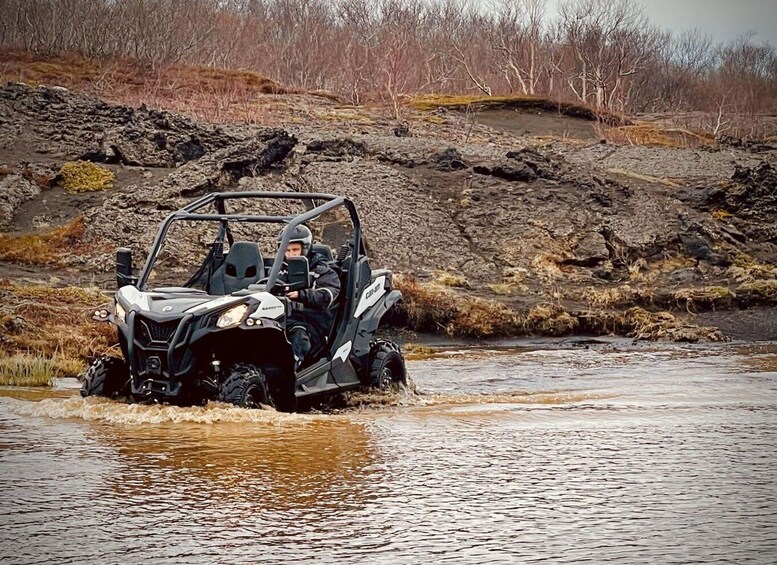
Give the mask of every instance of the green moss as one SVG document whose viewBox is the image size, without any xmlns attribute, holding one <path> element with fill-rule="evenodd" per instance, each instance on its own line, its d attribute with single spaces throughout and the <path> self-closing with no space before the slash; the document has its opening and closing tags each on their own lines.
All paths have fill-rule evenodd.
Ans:
<svg viewBox="0 0 777 565">
<path fill-rule="evenodd" d="M 74 193 L 105 190 L 113 187 L 113 181 L 116 175 L 110 170 L 94 163 L 82 161 L 64 163 L 60 171 L 63 181 L 64 188 L 70 193 Z"/>
</svg>

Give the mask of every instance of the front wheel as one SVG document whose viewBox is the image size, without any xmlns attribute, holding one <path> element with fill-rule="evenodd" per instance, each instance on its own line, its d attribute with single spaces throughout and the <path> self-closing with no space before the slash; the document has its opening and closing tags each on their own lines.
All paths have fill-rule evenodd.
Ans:
<svg viewBox="0 0 777 565">
<path fill-rule="evenodd" d="M 218 400 L 224 402 L 247 408 L 259 408 L 263 405 L 270 406 L 266 378 L 261 369 L 249 364 L 239 364 L 232 367 L 228 376 L 219 387 Z"/>
<path fill-rule="evenodd" d="M 112 398 L 119 396 L 129 396 L 130 375 L 128 365 L 121 359 L 102 356 L 94 360 L 87 369 L 80 392 L 82 397 L 97 396 Z"/>
<path fill-rule="evenodd" d="M 404 359 L 400 351 L 399 346 L 392 342 L 387 340 L 378 340 L 373 343 L 370 352 L 370 362 L 369 385 L 380 390 L 388 391 L 397 389 L 407 384 L 407 378 Z"/>
</svg>

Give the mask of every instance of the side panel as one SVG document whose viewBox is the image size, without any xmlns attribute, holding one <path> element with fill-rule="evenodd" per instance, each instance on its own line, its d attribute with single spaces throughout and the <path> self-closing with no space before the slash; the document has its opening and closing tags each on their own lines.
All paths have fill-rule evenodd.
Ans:
<svg viewBox="0 0 777 565">
<path fill-rule="evenodd" d="M 362 375 L 368 368 L 371 343 L 380 324 L 382 318 L 388 310 L 402 299 L 401 291 L 393 290 L 386 294 L 370 309 L 365 313 L 359 321 L 358 327 L 355 336 L 351 357 L 357 371 Z"/>
</svg>

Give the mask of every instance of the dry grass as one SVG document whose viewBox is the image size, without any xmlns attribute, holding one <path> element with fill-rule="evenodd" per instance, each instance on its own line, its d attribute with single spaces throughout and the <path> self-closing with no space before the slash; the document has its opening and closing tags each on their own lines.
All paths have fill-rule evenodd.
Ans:
<svg viewBox="0 0 777 565">
<path fill-rule="evenodd" d="M 541 304 L 533 307 L 529 310 L 524 323 L 526 330 L 530 333 L 551 336 L 562 336 L 572 334 L 579 324 L 578 320 L 570 314 L 562 307 L 556 304 Z"/>
<path fill-rule="evenodd" d="M 362 109 L 355 107 L 337 107 L 324 110 L 323 112 L 318 112 L 316 116 L 317 118 L 325 121 L 350 122 L 370 125 L 375 123 L 375 120 L 370 116 L 366 115 Z"/>
<path fill-rule="evenodd" d="M 41 353 L 19 353 L 0 359 L 0 386 L 15 386 L 38 387 L 51 386 L 54 378 L 76 377 L 83 373 L 86 367 L 85 361 L 64 356 L 59 354 L 49 355 Z"/>
<path fill-rule="evenodd" d="M 523 324 L 521 318 L 508 306 L 498 302 L 454 293 L 450 288 L 435 282 L 421 283 L 412 277 L 398 276 L 394 279 L 396 287 L 403 293 L 403 304 L 404 314 L 408 325 L 413 331 L 444 333 L 452 336 L 485 337 L 514 334 L 521 331 Z"/>
<path fill-rule="evenodd" d="M 631 123 L 623 116 L 604 111 L 597 111 L 587 106 L 563 102 L 557 102 L 539 96 L 519 95 L 501 96 L 455 95 L 418 95 L 410 99 L 410 106 L 419 111 L 433 111 L 440 107 L 458 111 L 477 111 L 501 109 L 512 109 L 541 110 L 608 124 L 624 124 Z"/>
<path fill-rule="evenodd" d="M 495 294 L 499 296 L 509 296 L 526 289 L 526 287 L 513 284 L 509 283 L 497 283 L 488 285 L 488 288 Z"/>
<path fill-rule="evenodd" d="M 715 209 L 710 212 L 710 214 L 714 220 L 720 221 L 724 220 L 732 216 L 732 214 L 725 210 L 721 209 Z"/>
<path fill-rule="evenodd" d="M 60 170 L 63 186 L 65 190 L 71 193 L 76 193 L 107 190 L 113 188 L 113 182 L 115 178 L 115 173 L 106 167 L 85 161 L 77 161 L 75 162 L 67 162 L 63 164 Z"/>
<path fill-rule="evenodd" d="M 274 112 L 268 114 L 266 94 L 294 94 L 295 92 L 260 74 L 247 70 L 235 70 L 179 65 L 168 65 L 155 68 L 127 59 L 111 60 L 88 59 L 73 53 L 62 53 L 50 56 L 0 48 L 0 81 L 24 82 L 33 85 L 61 86 L 94 94 L 107 101 L 132 106 L 145 105 L 180 113 L 198 119 L 216 122 L 234 122 L 263 123 L 274 120 L 280 124 L 287 116 L 282 110 L 281 117 L 274 116 Z M 312 93 L 312 95 L 325 98 L 331 97 L 323 93 Z"/>
<path fill-rule="evenodd" d="M 52 357 L 22 353 L 0 359 L 0 385 L 5 386 L 45 387 L 51 385 L 54 377 L 55 361 Z"/>
<path fill-rule="evenodd" d="M 609 142 L 615 144 L 652 146 L 663 147 L 695 147 L 701 145 L 710 145 L 714 143 L 714 136 L 681 128 L 666 128 L 654 123 L 639 123 L 611 128 L 604 131 L 605 139 Z"/>
<path fill-rule="evenodd" d="M 472 289 L 466 277 L 445 272 L 437 271 L 435 274 L 435 282 L 442 285 L 455 288 Z"/>
<path fill-rule="evenodd" d="M 777 267 L 760 263 L 751 256 L 744 253 L 738 253 L 732 264 L 727 270 L 727 276 L 732 278 L 739 283 L 744 283 L 753 282 L 757 280 L 767 280 L 777 278 Z"/>
<path fill-rule="evenodd" d="M 0 233 L 0 260 L 21 264 L 32 265 L 61 266 L 63 253 L 81 251 L 83 247 L 82 239 L 85 231 L 83 218 L 78 217 L 66 225 L 55 228 L 43 233 L 29 234 L 14 236 Z"/>
<path fill-rule="evenodd" d="M 553 254 L 543 253 L 535 256 L 532 261 L 531 265 L 535 273 L 540 280 L 547 283 L 552 283 L 564 278 L 566 276 L 560 265 L 561 258 Z"/>
<path fill-rule="evenodd" d="M 725 287 L 715 286 L 708 286 L 704 287 L 689 288 L 677 290 L 672 294 L 679 307 L 682 307 L 689 311 L 704 310 L 714 310 L 718 308 L 727 308 L 731 307 L 735 298 L 735 294 L 729 289 Z"/>
<path fill-rule="evenodd" d="M 739 302 L 744 305 L 759 304 L 777 304 L 777 280 L 764 280 L 760 281 L 755 281 L 741 284 L 737 289 L 737 297 Z"/>
<path fill-rule="evenodd" d="M 602 287 L 588 287 L 584 288 L 578 297 L 586 302 L 590 308 L 609 308 L 633 303 L 636 299 L 644 297 L 644 293 L 635 289 L 628 285 L 604 288 Z"/>
<path fill-rule="evenodd" d="M 460 306 L 458 314 L 449 329 L 449 334 L 476 337 L 483 337 L 513 335 L 521 333 L 523 322 L 518 314 L 505 304 L 491 300 L 469 298 Z"/>
<path fill-rule="evenodd" d="M 283 94 L 289 91 L 274 81 L 258 73 L 247 70 L 238 70 L 182 65 L 168 65 L 155 68 L 127 59 L 87 59 L 75 53 L 64 52 L 54 55 L 48 55 L 2 48 L 0 54 L 3 64 L 0 68 L 0 79 L 23 82 L 33 85 L 39 84 L 112 90 L 124 85 L 131 87 L 142 87 L 154 84 L 161 89 L 177 91 L 184 95 L 193 91 L 204 89 L 227 92 L 237 85 L 249 88 L 263 94 Z"/>
<path fill-rule="evenodd" d="M 627 335 L 636 339 L 653 341 L 664 340 L 695 343 L 701 341 L 726 341 L 725 337 L 717 328 L 691 325 L 681 322 L 668 312 L 650 312 L 638 307 L 634 307 L 626 311 L 624 318 L 625 325 L 630 328 Z"/>
<path fill-rule="evenodd" d="M 6 280 L 0 280 L 0 357 L 22 355 L 33 351 L 35 357 L 45 357 L 54 360 L 55 375 L 72 376 L 81 372 L 85 359 L 108 352 L 116 343 L 115 329 L 110 324 L 95 322 L 90 318 L 97 307 L 107 302 L 107 297 L 97 290 L 74 287 L 54 288 L 43 285 L 19 285 Z"/>
</svg>

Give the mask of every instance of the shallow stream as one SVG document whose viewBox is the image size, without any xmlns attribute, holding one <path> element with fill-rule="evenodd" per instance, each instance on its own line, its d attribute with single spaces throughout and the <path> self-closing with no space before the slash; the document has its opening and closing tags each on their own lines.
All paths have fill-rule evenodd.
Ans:
<svg viewBox="0 0 777 565">
<path fill-rule="evenodd" d="M 407 365 L 420 394 L 351 397 L 350 408 L 326 414 L 287 415 L 268 410 L 250 411 L 217 404 L 196 408 L 127 405 L 100 399 L 80 399 L 76 381 L 62 381 L 52 390 L 0 389 L 0 554 L 3 563 L 524 563 L 542 561 L 557 563 L 775 563 L 777 543 L 777 344 L 647 348 L 614 343 L 591 346 L 543 342 L 490 348 L 448 348 Z"/>
</svg>

